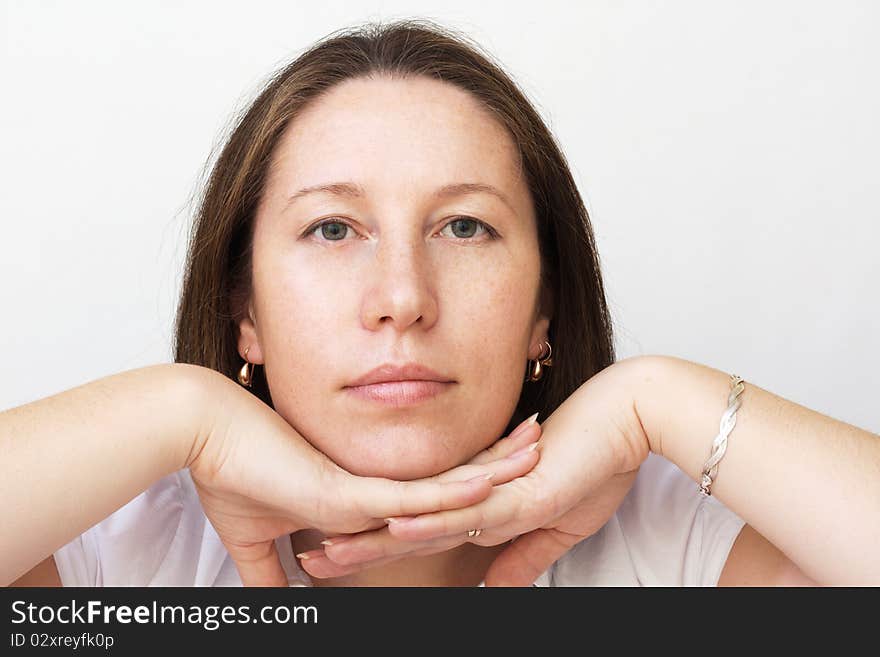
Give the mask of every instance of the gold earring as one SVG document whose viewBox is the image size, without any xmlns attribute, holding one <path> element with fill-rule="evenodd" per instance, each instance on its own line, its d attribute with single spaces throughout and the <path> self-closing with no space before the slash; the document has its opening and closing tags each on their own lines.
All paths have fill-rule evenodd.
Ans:
<svg viewBox="0 0 880 657">
<path fill-rule="evenodd" d="M 540 354 L 536 360 L 529 359 L 528 364 L 528 374 L 525 380 L 527 381 L 534 382 L 540 380 L 543 375 L 542 367 L 548 367 L 552 366 L 552 347 L 548 341 L 544 341 L 548 351 L 546 355 Z"/>
<path fill-rule="evenodd" d="M 252 386 L 252 377 L 254 364 L 248 362 L 247 359 L 249 349 L 249 345 L 245 351 L 245 362 L 238 374 L 238 381 L 244 386 L 248 388 Z"/>
</svg>

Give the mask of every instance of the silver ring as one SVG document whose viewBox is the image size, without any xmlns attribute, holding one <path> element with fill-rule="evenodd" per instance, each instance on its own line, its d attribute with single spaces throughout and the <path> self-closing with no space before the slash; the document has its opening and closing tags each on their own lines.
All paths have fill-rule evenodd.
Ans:
<svg viewBox="0 0 880 657">
<path fill-rule="evenodd" d="M 471 537 L 477 537 L 481 534 L 482 530 L 483 529 L 473 529 L 468 531 L 468 536 Z"/>
</svg>

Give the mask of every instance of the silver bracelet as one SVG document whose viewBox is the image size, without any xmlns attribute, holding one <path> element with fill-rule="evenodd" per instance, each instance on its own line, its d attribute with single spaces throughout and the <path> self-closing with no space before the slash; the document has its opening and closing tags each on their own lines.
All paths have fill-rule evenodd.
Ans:
<svg viewBox="0 0 880 657">
<path fill-rule="evenodd" d="M 728 407 L 721 418 L 719 433 L 714 439 L 710 456 L 703 467 L 700 488 L 700 492 L 705 496 L 711 496 L 710 489 L 717 474 L 718 464 L 726 452 L 728 436 L 736 424 L 736 412 L 742 403 L 738 396 L 744 391 L 744 380 L 735 374 L 731 374 L 731 390 L 728 397 Z"/>
</svg>

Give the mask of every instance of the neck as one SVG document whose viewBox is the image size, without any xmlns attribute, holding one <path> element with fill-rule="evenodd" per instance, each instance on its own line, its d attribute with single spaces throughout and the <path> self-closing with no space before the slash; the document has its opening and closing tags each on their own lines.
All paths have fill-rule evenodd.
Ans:
<svg viewBox="0 0 880 657">
<path fill-rule="evenodd" d="M 311 578 L 315 587 L 402 587 L 413 586 L 436 587 L 472 587 L 480 584 L 493 560 L 508 544 L 486 547 L 465 543 L 455 548 L 425 556 L 402 558 L 387 564 L 335 578 Z M 294 554 L 323 547 L 319 544 L 326 536 L 314 530 L 304 530 L 290 534 Z"/>
</svg>

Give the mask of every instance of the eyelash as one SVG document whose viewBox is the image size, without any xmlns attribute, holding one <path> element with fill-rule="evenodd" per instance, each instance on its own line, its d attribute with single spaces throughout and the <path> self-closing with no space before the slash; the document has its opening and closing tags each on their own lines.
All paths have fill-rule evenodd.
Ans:
<svg viewBox="0 0 880 657">
<path fill-rule="evenodd" d="M 498 238 L 498 233 L 491 227 L 485 223 L 472 217 L 461 215 L 452 218 L 443 228 L 445 228 L 456 221 L 465 220 L 472 221 L 485 230 L 488 235 L 487 240 L 493 240 Z M 303 237 L 307 237 L 313 234 L 324 225 L 333 224 L 339 224 L 347 226 L 350 230 L 354 230 L 349 224 L 338 218 L 331 218 L 324 220 L 307 230 Z M 474 238 L 456 238 L 456 241 L 478 241 Z M 323 240 L 329 243 L 344 241 L 344 240 Z"/>
</svg>

